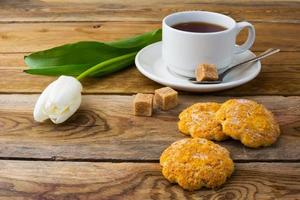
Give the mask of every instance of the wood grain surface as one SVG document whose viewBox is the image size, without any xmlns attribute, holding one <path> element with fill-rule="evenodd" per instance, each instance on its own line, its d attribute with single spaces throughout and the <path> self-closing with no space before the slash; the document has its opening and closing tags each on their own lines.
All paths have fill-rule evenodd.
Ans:
<svg viewBox="0 0 300 200">
<path fill-rule="evenodd" d="M 281 52 L 275 56 L 272 56 L 262 61 L 262 71 L 256 79 L 242 86 L 230 90 L 214 93 L 214 95 L 283 95 L 287 96 L 292 95 L 300 95 L 300 79 L 299 75 L 300 69 L 300 52 Z M 24 53 L 8 54 L 1 53 L 0 56 L 0 68 L 2 76 L 0 80 L 0 93 L 39 93 L 50 83 L 57 77 L 51 77 L 34 75 L 30 75 L 22 72 L 26 67 L 23 61 Z M 141 92 L 151 93 L 158 88 L 162 86 L 143 76 L 133 65 L 130 68 L 104 78 L 90 79 L 84 81 L 84 93 L 89 94 L 113 93 L 118 94 L 131 94 Z M 139 86 L 143 84 L 143 88 Z"/>
<path fill-rule="evenodd" d="M 178 115 L 181 110 L 188 106 L 197 102 L 214 101 L 221 102 L 233 97 L 180 96 L 180 104 L 176 109 L 166 112 L 155 110 L 153 117 L 137 117 L 132 115 L 132 110 L 131 103 L 134 97 L 121 95 L 90 95 L 84 96 L 81 108 L 70 120 L 61 125 L 53 125 L 50 121 L 42 124 L 33 121 L 32 116 L 32 110 L 37 97 L 36 95 L 0 95 L 0 123 L 2 126 L 2 130 L 0 134 L 0 157 L 9 158 L 25 158 L 71 160 L 126 160 L 157 161 L 162 151 L 173 142 L 186 137 L 179 132 L 177 128 Z M 219 143 L 231 151 L 234 160 L 245 160 L 249 161 L 266 160 L 272 161 L 277 160 L 285 160 L 300 161 L 300 137 L 299 132 L 300 124 L 299 120 L 300 114 L 300 97 L 260 96 L 254 97 L 243 97 L 255 100 L 262 103 L 274 113 L 280 125 L 282 134 L 278 142 L 270 147 L 258 149 L 254 149 L 246 148 L 237 141 L 230 140 Z"/>
<path fill-rule="evenodd" d="M 133 0 L 92 0 L 88 1 L 76 0 L 45 0 L 41 1 L 35 0 L 16 0 L 12 1 L 8 0 L 2 0 L 0 3 L 0 21 L 5 22 L 22 22 L 39 21 L 44 22 L 51 21 L 55 21 L 59 22 L 64 21 L 159 21 L 165 16 L 171 13 L 186 10 L 205 10 L 224 13 L 233 17 L 238 20 L 244 20 L 270 22 L 290 22 L 299 23 L 300 9 L 299 0 L 258 0 L 254 1 L 250 0 L 188 0 L 184 1 L 180 0 L 153 0 L 149 1 L 145 0 L 141 0 L 137 1 Z"/>
<path fill-rule="evenodd" d="M 262 70 L 262 71 L 257 78 L 246 84 L 233 89 L 212 93 L 209 95 L 219 95 L 217 96 L 226 95 L 283 95 L 287 96 L 294 95 L 300 95 L 300 78 L 298 74 L 300 70 L 299 65 L 270 65 L 264 64 Z M 83 89 L 83 93 L 90 94 L 99 94 L 103 93 L 110 94 L 131 94 L 140 92 L 151 93 L 156 89 L 162 87 L 162 86 L 145 77 L 133 66 L 129 68 L 103 78 L 87 79 L 83 81 L 84 88 Z M 49 83 L 56 79 L 55 77 L 31 75 L 23 73 L 23 69 L 9 68 L 4 69 L 0 69 L 2 74 L 0 81 L 0 93 L 41 93 Z M 143 88 L 139 86 L 143 84 Z"/>
<path fill-rule="evenodd" d="M 163 0 L 125 0 L 0 0 L 0 188 L 0 200 L 68 200 L 171 199 L 284 199 L 293 200 L 300 199 L 300 81 L 300 0 L 294 0 Z M 84 81 L 83 102 L 78 112 L 63 125 L 54 125 L 48 121 L 42 124 L 33 121 L 32 110 L 38 95 L 56 77 L 36 76 L 22 73 L 26 67 L 23 62 L 23 57 L 29 53 L 80 40 L 91 40 L 108 41 L 132 36 L 161 27 L 162 18 L 171 13 L 185 10 L 205 10 L 223 13 L 239 21 L 247 20 L 255 25 L 257 38 L 252 49 L 256 54 L 270 48 L 281 48 L 281 53 L 262 61 L 262 71 L 256 79 L 240 87 L 216 93 L 204 94 L 180 92 L 180 104 L 176 109 L 166 112 L 156 110 L 152 118 L 133 117 L 131 108 L 132 94 L 139 92 L 151 93 L 161 86 L 141 75 L 134 66 L 113 75 L 99 79 L 88 79 Z M 234 97 L 253 99 L 263 104 L 273 112 L 280 125 L 282 133 L 277 143 L 268 148 L 254 149 L 246 148 L 237 141 L 229 140 L 218 143 L 229 149 L 235 162 L 236 170 L 232 177 L 223 187 L 213 190 L 206 189 L 195 192 L 188 192 L 175 185 L 169 183 L 162 177 L 158 160 L 162 151 L 173 142 L 186 136 L 179 133 L 176 126 L 178 113 L 187 106 L 200 101 L 214 101 L 221 102 Z M 238 44 L 245 40 L 246 32 L 242 31 L 238 37 Z"/>
<path fill-rule="evenodd" d="M 235 164 L 235 171 L 233 175 L 225 185 L 217 189 L 212 190 L 204 189 L 194 192 L 185 191 L 176 185 L 170 184 L 161 176 L 159 163 L 110 163 L 60 162 L 0 161 L 0 197 L 12 200 L 50 199 L 61 200 L 115 200 L 128 199 L 132 200 L 149 199 L 155 200 L 162 199 L 170 200 L 179 199 L 229 199 L 298 199 L 300 192 L 300 164 L 296 163 L 239 163 Z"/>
</svg>

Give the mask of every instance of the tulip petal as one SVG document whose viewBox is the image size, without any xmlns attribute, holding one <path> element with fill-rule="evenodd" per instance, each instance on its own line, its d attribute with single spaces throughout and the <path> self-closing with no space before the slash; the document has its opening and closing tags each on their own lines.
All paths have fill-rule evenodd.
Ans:
<svg viewBox="0 0 300 200">
<path fill-rule="evenodd" d="M 48 97 L 48 99 L 45 104 L 45 110 L 52 122 L 56 124 L 61 123 L 67 120 L 70 116 L 74 114 L 79 107 L 81 102 L 81 93 L 82 87 L 80 82 L 76 79 L 72 77 L 66 76 L 60 76 L 57 80 L 57 81 L 50 93 Z"/>
<path fill-rule="evenodd" d="M 74 101 L 75 98 L 78 98 L 78 96 L 81 92 L 82 88 L 81 83 L 76 79 L 72 77 L 66 76 L 60 76 L 58 80 L 57 78 L 57 83 L 54 88 L 51 92 L 47 103 L 46 106 L 50 108 L 50 105 L 55 105 L 58 110 L 62 111 L 67 107 L 68 107 L 70 103 Z"/>
<path fill-rule="evenodd" d="M 33 114 L 34 118 L 34 120 L 38 122 L 42 122 L 49 118 L 47 114 L 45 111 L 44 107 L 49 96 L 51 90 L 53 89 L 56 82 L 57 81 L 54 81 L 46 87 L 44 91 L 42 92 L 37 101 L 35 105 Z"/>
<path fill-rule="evenodd" d="M 75 113 L 80 106 L 81 102 L 81 95 L 80 98 L 76 98 L 74 102 L 61 113 L 59 114 L 49 115 L 51 121 L 56 124 L 63 123 L 65 121 Z"/>
</svg>

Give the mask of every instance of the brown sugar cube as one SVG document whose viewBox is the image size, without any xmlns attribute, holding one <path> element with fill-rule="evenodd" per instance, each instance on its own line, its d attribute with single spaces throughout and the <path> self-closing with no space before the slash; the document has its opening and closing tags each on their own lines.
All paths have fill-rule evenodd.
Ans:
<svg viewBox="0 0 300 200">
<path fill-rule="evenodd" d="M 173 89 L 169 87 L 165 87 L 155 90 L 155 94 L 154 99 L 155 97 L 155 103 L 160 109 L 164 110 L 168 110 L 173 108 L 177 106 L 178 102 L 178 92 Z"/>
<path fill-rule="evenodd" d="M 134 115 L 139 116 L 151 116 L 152 114 L 153 96 L 153 94 L 147 94 L 138 93 L 135 97 L 133 103 L 134 111 Z"/>
<path fill-rule="evenodd" d="M 196 69 L 195 73 L 197 82 L 198 81 L 209 81 L 218 80 L 218 74 L 216 66 L 212 64 L 200 64 Z"/>
</svg>

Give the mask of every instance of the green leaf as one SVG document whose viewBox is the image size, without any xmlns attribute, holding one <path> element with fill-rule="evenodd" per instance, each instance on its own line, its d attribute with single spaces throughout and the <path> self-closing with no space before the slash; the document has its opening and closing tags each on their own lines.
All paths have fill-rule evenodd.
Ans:
<svg viewBox="0 0 300 200">
<path fill-rule="evenodd" d="M 130 65 L 134 60 L 137 53 L 138 52 L 135 52 L 127 54 L 121 56 L 110 59 L 96 65 L 88 69 L 77 77 L 78 81 L 79 80 L 86 77 L 87 76 L 92 76 L 97 77 L 109 74 L 115 72 L 124 68 Z"/>
<path fill-rule="evenodd" d="M 25 70 L 23 71 L 29 74 L 44 75 L 52 76 L 65 75 L 72 76 L 76 76 L 82 73 L 91 67 L 94 64 L 90 64 L 86 65 L 66 65 L 49 67 L 39 68 L 33 68 Z"/>
<path fill-rule="evenodd" d="M 108 45 L 119 48 L 132 48 L 138 51 L 140 49 L 154 42 L 160 41 L 162 36 L 162 30 L 160 29 L 150 32 L 148 32 L 138 36 L 126 39 L 117 41 L 115 42 L 111 42 L 107 43 Z"/>
<path fill-rule="evenodd" d="M 72 44 L 68 44 L 47 50 L 34 53 L 30 54 L 31 55 L 25 57 L 25 63 L 31 68 L 42 68 L 55 66 L 74 65 L 78 65 L 82 66 L 87 64 L 92 66 L 107 59 L 124 54 L 130 52 L 130 49 L 124 49 L 118 48 L 108 45 L 104 43 L 88 41 L 79 42 Z"/>
<path fill-rule="evenodd" d="M 92 67 L 107 60 L 127 54 L 138 51 L 142 48 L 150 44 L 161 40 L 161 29 L 150 32 L 134 37 L 127 39 L 114 42 L 107 42 L 107 43 L 91 41 L 83 41 L 71 44 L 64 45 L 47 50 L 33 53 L 25 57 L 25 62 L 30 68 L 24 71 L 31 74 L 50 75 L 67 75 L 76 76 L 82 73 Z M 120 67 L 117 65 L 109 65 L 109 67 L 105 69 L 105 74 L 116 71 L 120 68 L 124 68 L 125 64 L 121 64 Z M 123 60 L 127 67 L 134 62 L 134 59 L 127 60 Z M 88 76 L 99 76 L 104 74 L 104 70 L 92 74 Z"/>
<path fill-rule="evenodd" d="M 72 65 L 68 65 L 56 67 L 38 68 L 36 68 L 24 70 L 26 73 L 44 75 L 45 73 L 50 76 L 55 76 L 63 74 L 66 75 L 72 76 L 76 76 L 81 74 L 88 70 L 89 70 L 87 76 L 98 77 L 103 76 L 117 71 L 131 65 L 134 61 L 135 56 L 137 52 L 132 52 L 134 53 L 130 53 L 129 56 L 125 56 L 129 54 L 126 54 L 121 56 L 121 59 L 116 60 L 117 57 L 104 61 L 94 66 L 90 67 L 76 66 L 76 68 Z M 94 67 L 98 67 L 95 70 Z M 113 60 L 115 59 L 116 61 Z"/>
</svg>

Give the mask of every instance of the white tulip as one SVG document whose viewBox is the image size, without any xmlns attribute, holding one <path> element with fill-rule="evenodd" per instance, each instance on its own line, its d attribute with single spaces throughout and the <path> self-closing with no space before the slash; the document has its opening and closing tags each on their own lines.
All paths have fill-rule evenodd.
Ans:
<svg viewBox="0 0 300 200">
<path fill-rule="evenodd" d="M 42 93 L 37 101 L 35 106 L 33 115 L 35 121 L 42 122 L 50 118 L 53 123 L 57 124 L 61 123 L 65 121 L 76 112 L 79 107 L 81 103 L 81 94 L 82 86 L 80 82 L 76 78 L 68 76 L 60 76 L 59 78 L 50 84 L 48 86 Z"/>
</svg>

